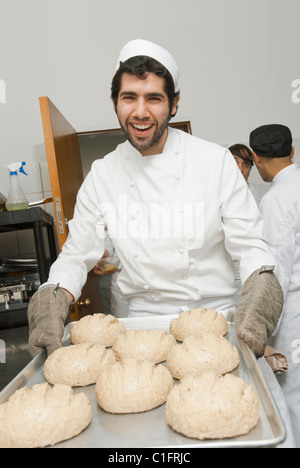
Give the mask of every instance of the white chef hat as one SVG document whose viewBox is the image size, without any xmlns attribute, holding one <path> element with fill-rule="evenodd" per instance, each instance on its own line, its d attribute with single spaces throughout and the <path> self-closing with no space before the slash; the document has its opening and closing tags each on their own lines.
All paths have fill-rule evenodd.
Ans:
<svg viewBox="0 0 300 468">
<path fill-rule="evenodd" d="M 120 67 L 120 62 L 124 62 L 130 58 L 135 57 L 141 55 L 147 56 L 153 58 L 159 62 L 168 70 L 172 77 L 174 82 L 175 92 L 179 92 L 179 71 L 176 63 L 174 59 L 170 53 L 165 49 L 160 46 L 146 40 L 138 39 L 137 40 L 133 40 L 127 43 L 122 49 L 119 56 L 117 65 L 116 70 Z"/>
</svg>

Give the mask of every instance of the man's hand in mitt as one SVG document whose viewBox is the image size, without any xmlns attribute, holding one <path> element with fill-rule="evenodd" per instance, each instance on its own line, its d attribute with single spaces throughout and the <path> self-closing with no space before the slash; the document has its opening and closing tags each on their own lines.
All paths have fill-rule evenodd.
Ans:
<svg viewBox="0 0 300 468">
<path fill-rule="evenodd" d="M 46 348 L 48 356 L 58 348 L 62 347 L 62 340 L 64 332 L 64 326 L 68 313 L 69 304 L 66 293 L 62 289 L 55 285 L 51 285 L 38 290 L 33 296 L 29 304 L 27 313 L 28 317 L 29 331 L 29 344 L 28 351 L 33 358 L 42 348 Z"/>
<path fill-rule="evenodd" d="M 237 306 L 235 317 L 235 328 L 237 337 L 246 343 L 254 352 L 257 358 L 263 356 L 267 341 L 275 329 L 281 315 L 284 301 L 282 289 L 275 274 L 273 273 L 274 267 L 264 266 L 252 273 L 243 286 L 241 296 Z"/>
</svg>

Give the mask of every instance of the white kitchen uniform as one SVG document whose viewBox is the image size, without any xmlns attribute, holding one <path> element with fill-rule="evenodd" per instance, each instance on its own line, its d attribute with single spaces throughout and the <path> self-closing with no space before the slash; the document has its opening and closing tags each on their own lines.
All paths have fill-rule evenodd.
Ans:
<svg viewBox="0 0 300 468">
<path fill-rule="evenodd" d="M 262 198 L 270 188 L 270 184 L 264 183 L 259 184 L 253 183 L 248 183 L 248 186 L 251 192 L 254 197 L 257 204 L 259 205 L 260 202 Z"/>
<path fill-rule="evenodd" d="M 247 182 L 247 185 L 255 200 L 258 206 L 259 204 L 261 199 L 265 194 L 270 187 L 270 185 L 265 183 L 263 184 L 255 184 Z M 236 303 L 237 303 L 240 297 L 242 289 L 242 287 L 239 267 L 240 269 L 239 261 L 235 260 L 237 261 L 234 261 L 235 271 L 235 276 L 237 288 L 237 292 L 235 298 Z"/>
<path fill-rule="evenodd" d="M 285 303 L 282 317 L 278 332 L 272 339 L 270 344 L 286 356 L 288 363 L 288 372 L 278 376 L 278 380 L 282 387 L 290 412 L 297 447 L 300 447 L 300 165 L 293 164 L 280 171 L 275 177 L 271 188 L 263 198 L 260 205 L 264 219 L 264 233 L 274 246 L 276 258 L 283 270 L 282 286 L 285 298 Z"/>
<path fill-rule="evenodd" d="M 207 142 L 170 127 L 163 154 L 144 157 L 127 141 L 101 160 L 95 161 L 78 194 L 74 217 L 69 223 L 70 234 L 57 260 L 51 267 L 48 284 L 57 284 L 71 292 L 77 301 L 89 272 L 103 255 L 105 236 L 109 235 L 122 265 L 122 269 L 118 277 L 118 285 L 122 294 L 129 304 L 130 315 L 176 314 L 184 307 L 208 306 L 220 310 L 233 309 L 236 290 L 233 259 L 239 260 L 242 284 L 252 272 L 264 264 L 275 265 L 275 259 L 262 233 L 263 222 L 255 202 L 230 152 L 216 144 Z"/>
</svg>

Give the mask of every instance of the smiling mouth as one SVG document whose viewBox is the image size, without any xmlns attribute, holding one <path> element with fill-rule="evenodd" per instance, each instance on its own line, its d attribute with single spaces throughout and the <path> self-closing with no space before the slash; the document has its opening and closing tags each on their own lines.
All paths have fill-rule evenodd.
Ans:
<svg viewBox="0 0 300 468">
<path fill-rule="evenodd" d="M 131 123 L 132 128 L 137 132 L 143 134 L 143 133 L 147 133 L 153 126 L 153 124 L 135 124 Z"/>
</svg>

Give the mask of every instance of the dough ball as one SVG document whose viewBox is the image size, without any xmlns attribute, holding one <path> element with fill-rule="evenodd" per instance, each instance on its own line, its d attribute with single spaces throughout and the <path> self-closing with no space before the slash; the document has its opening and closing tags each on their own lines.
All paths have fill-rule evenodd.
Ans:
<svg viewBox="0 0 300 468">
<path fill-rule="evenodd" d="M 217 439 L 234 437 L 248 433 L 257 424 L 259 417 L 259 401 L 252 387 L 248 385 L 241 379 L 230 374 L 220 376 L 212 372 L 206 372 L 199 375 L 188 375 L 177 385 L 169 393 L 166 404 L 166 421 L 176 431 L 190 438 L 205 439 Z"/>
<path fill-rule="evenodd" d="M 128 330 L 124 335 L 119 335 L 113 346 L 113 350 L 119 360 L 132 357 L 141 360 L 146 360 L 158 363 L 166 360 L 167 357 L 170 350 L 176 343 L 174 336 L 164 331 L 156 330 L 146 330 L 142 329 L 140 330 Z"/>
<path fill-rule="evenodd" d="M 44 375 L 47 381 L 52 384 L 63 384 L 73 386 L 84 386 L 96 383 L 100 373 L 105 367 L 116 362 L 116 358 L 114 352 L 103 345 L 84 343 L 60 348 L 53 352 L 47 359 L 44 365 Z"/>
<path fill-rule="evenodd" d="M 221 314 L 219 314 L 213 309 L 200 308 L 180 313 L 179 317 L 171 320 L 170 325 L 170 331 L 178 341 L 183 341 L 188 335 L 202 335 L 209 332 L 215 333 L 217 335 L 226 335 L 228 331 L 228 325 L 225 317 Z"/>
<path fill-rule="evenodd" d="M 174 383 L 172 376 L 166 367 L 160 363 L 157 367 L 153 362 L 147 361 L 142 361 L 132 358 L 128 358 L 115 364 L 101 372 L 95 388 L 97 402 L 101 408 L 110 413 L 135 413 L 148 411 L 164 403 Z"/>
<path fill-rule="evenodd" d="M 91 343 L 100 344 L 107 347 L 111 347 L 114 343 L 118 335 L 126 332 L 125 325 L 112 315 L 100 314 L 91 315 L 85 316 L 77 322 L 74 325 L 71 330 L 70 336 L 72 344 Z"/>
<path fill-rule="evenodd" d="M 188 374 L 194 374 L 204 370 L 213 370 L 219 374 L 223 374 L 230 372 L 238 366 L 239 362 L 239 354 L 237 348 L 231 344 L 228 340 L 221 336 L 217 336 L 211 332 L 201 336 L 190 335 L 181 343 L 173 347 L 170 352 L 167 359 L 167 366 L 174 378 L 181 379 Z"/>
<path fill-rule="evenodd" d="M 28 448 L 43 447 L 57 443 L 71 438 L 77 435 L 81 432 L 90 424 L 92 417 L 92 408 L 88 398 L 84 393 L 74 395 L 71 387 L 59 384 L 51 388 L 48 383 L 34 385 L 32 389 L 25 387 L 15 392 L 6 403 L 0 405 L 0 448 Z"/>
</svg>

